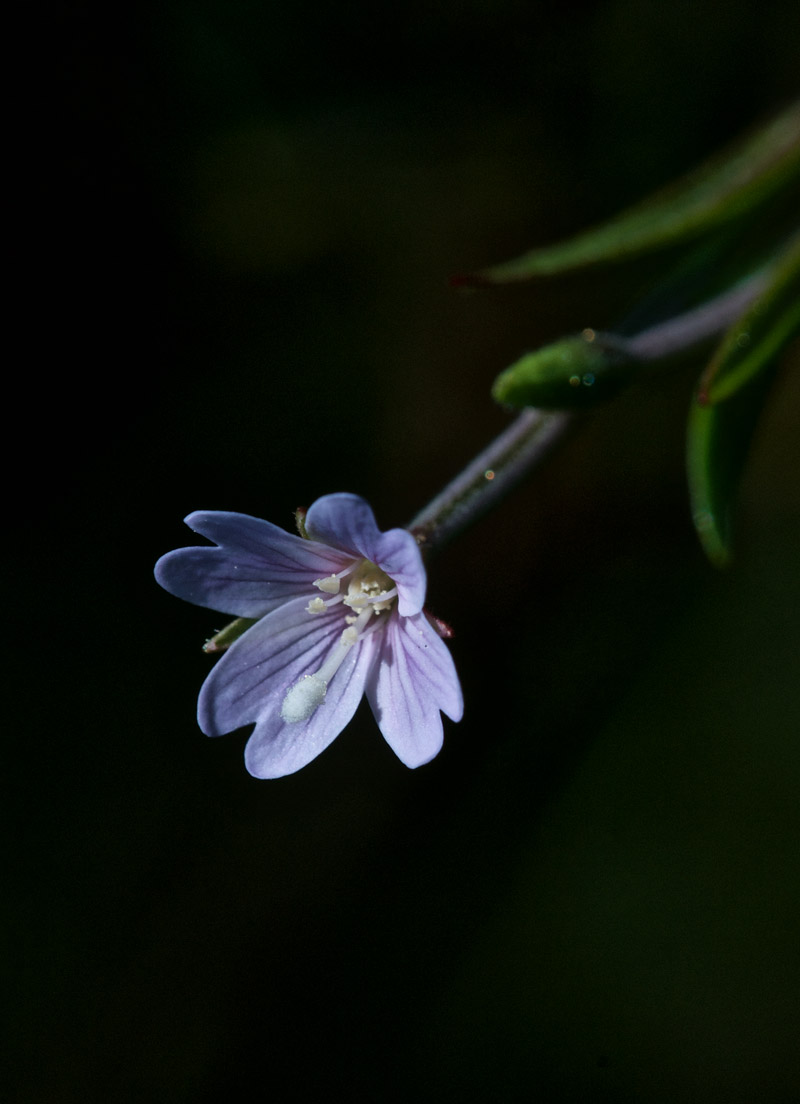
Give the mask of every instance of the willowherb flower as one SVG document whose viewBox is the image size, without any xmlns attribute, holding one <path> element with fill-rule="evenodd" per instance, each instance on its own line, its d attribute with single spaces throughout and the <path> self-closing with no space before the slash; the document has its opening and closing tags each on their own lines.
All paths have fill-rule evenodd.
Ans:
<svg viewBox="0 0 800 1104">
<path fill-rule="evenodd" d="M 172 594 L 195 604 L 238 617 L 257 619 L 228 649 L 205 680 L 198 702 L 198 723 L 205 734 L 213 737 L 255 723 L 244 757 L 249 771 L 258 778 L 279 777 L 296 771 L 321 753 L 350 721 L 364 693 L 386 741 L 405 765 L 416 767 L 432 759 L 440 749 L 443 737 L 440 710 L 456 722 L 463 716 L 461 687 L 449 652 L 423 611 L 427 576 L 415 538 L 405 529 L 379 530 L 369 504 L 353 494 L 332 494 L 318 499 L 307 511 L 304 524 L 308 539 L 290 534 L 266 521 L 233 512 L 196 512 L 184 519 L 192 530 L 217 544 L 168 552 L 155 566 L 156 580 Z"/>
</svg>

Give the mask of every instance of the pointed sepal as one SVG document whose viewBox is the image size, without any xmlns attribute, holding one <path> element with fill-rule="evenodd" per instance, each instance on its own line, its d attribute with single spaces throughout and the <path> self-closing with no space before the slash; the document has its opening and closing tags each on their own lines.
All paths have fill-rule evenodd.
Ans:
<svg viewBox="0 0 800 1104">
<path fill-rule="evenodd" d="M 207 654 L 217 655 L 225 651 L 255 623 L 257 619 L 240 617 L 231 622 L 203 644 L 203 651 Z"/>
</svg>

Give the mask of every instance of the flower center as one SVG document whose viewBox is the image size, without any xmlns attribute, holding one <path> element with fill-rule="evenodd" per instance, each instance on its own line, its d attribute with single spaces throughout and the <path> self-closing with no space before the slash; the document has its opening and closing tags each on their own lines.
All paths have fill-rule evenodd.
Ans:
<svg viewBox="0 0 800 1104">
<path fill-rule="evenodd" d="M 365 636 L 383 627 L 386 619 L 379 616 L 393 607 L 397 597 L 397 590 L 391 578 L 374 563 L 365 559 L 355 563 L 337 574 L 315 581 L 314 585 L 324 593 L 333 596 L 327 600 L 318 596 L 312 599 L 306 608 L 309 614 L 321 613 L 340 602 L 354 612 L 343 617 L 347 626 L 342 632 L 339 640 L 316 673 L 305 676 L 287 692 L 281 707 L 281 718 L 289 724 L 307 720 L 325 699 L 328 684 L 345 659 L 351 648 Z M 347 579 L 347 592 L 341 594 L 341 583 Z"/>
<path fill-rule="evenodd" d="M 376 614 L 391 608 L 397 596 L 397 591 L 391 579 L 375 564 L 367 560 L 362 560 L 350 578 L 347 593 L 343 600 L 345 605 L 358 612 L 369 605 Z"/>
</svg>

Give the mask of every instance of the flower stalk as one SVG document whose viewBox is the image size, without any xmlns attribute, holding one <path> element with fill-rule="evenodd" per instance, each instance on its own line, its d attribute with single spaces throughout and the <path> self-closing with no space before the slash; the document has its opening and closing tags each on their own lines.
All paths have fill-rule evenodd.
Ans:
<svg viewBox="0 0 800 1104">
<path fill-rule="evenodd" d="M 425 554 L 438 551 L 454 537 L 492 508 L 530 471 L 543 461 L 562 437 L 573 419 L 571 414 L 529 409 L 524 411 L 411 521 L 408 526 Z"/>
</svg>

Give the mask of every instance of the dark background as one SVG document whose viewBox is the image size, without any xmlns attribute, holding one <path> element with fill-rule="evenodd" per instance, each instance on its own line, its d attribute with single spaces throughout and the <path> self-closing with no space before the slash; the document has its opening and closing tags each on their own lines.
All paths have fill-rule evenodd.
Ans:
<svg viewBox="0 0 800 1104">
<path fill-rule="evenodd" d="M 151 578 L 157 556 L 191 539 L 180 518 L 193 509 L 243 510 L 290 527 L 292 509 L 332 490 L 365 494 L 383 527 L 405 523 L 509 419 L 488 397 L 493 376 L 526 349 L 584 326 L 613 326 L 659 269 L 608 270 L 523 289 L 467 295 L 449 289 L 447 275 L 507 258 L 614 213 L 787 103 L 797 92 L 798 8 L 739 0 L 563 4 L 497 0 L 384 6 L 171 0 L 102 13 L 75 3 L 47 13 L 57 48 L 38 76 L 50 92 L 40 124 L 32 288 L 40 317 L 18 371 L 27 394 L 13 409 L 27 438 L 8 490 L 8 725 L 11 996 L 16 1098 L 24 1101 L 414 1100 L 783 1102 L 797 1087 L 800 733 L 800 377 L 796 347 L 787 357 L 761 424 L 739 501 L 735 565 L 723 575 L 706 565 L 691 529 L 683 475 L 683 425 L 696 364 L 591 415 L 548 466 L 431 566 L 430 606 L 457 629 L 453 647 L 468 704 L 435 763 L 410 773 L 390 754 L 366 707 L 323 757 L 290 779 L 256 782 L 242 766 L 243 734 L 210 742 L 195 728 L 194 699 L 209 665 L 199 646 L 221 620 L 161 593 Z"/>
</svg>

